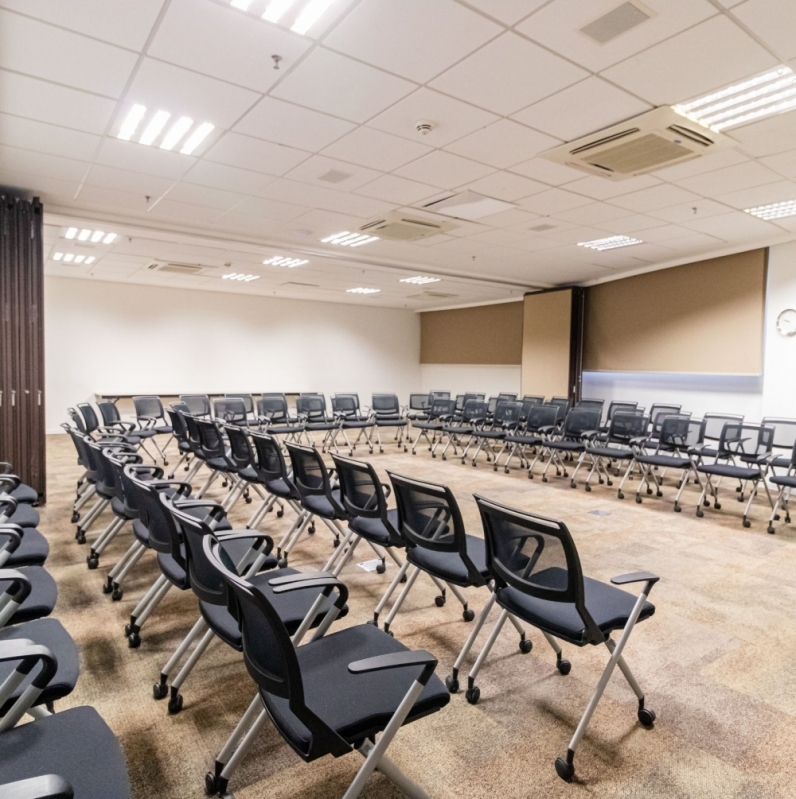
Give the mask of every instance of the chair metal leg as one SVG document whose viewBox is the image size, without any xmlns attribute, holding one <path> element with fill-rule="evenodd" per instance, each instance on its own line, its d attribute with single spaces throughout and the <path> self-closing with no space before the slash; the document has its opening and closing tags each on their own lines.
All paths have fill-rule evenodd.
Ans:
<svg viewBox="0 0 796 799">
<path fill-rule="evenodd" d="M 385 622 L 383 628 L 385 632 L 389 632 L 390 626 L 410 591 L 421 571 L 419 567 L 415 566 L 398 598 L 391 609 Z"/>
<path fill-rule="evenodd" d="M 166 697 L 168 679 L 171 674 L 195 640 L 207 630 L 207 624 L 201 615 L 189 632 L 180 643 L 178 647 L 161 670 L 160 674 L 159 683 L 155 684 L 153 691 L 154 699 L 160 699 Z"/>
<path fill-rule="evenodd" d="M 459 654 L 453 666 L 452 671 L 450 676 L 445 679 L 446 685 L 451 693 L 456 693 L 459 687 L 458 678 L 459 672 L 463 663 L 468 656 L 473 645 L 485 623 L 496 601 L 496 595 L 492 592 L 487 602 L 479 615 L 478 619 Z"/>
<path fill-rule="evenodd" d="M 201 640 L 197 645 L 175 679 L 170 687 L 169 712 L 173 714 L 179 712 L 182 708 L 183 701 L 180 693 L 180 689 L 199 661 L 206 650 L 216 637 L 213 630 L 207 630 Z"/>
<path fill-rule="evenodd" d="M 404 578 L 408 570 L 410 565 L 408 561 L 404 561 L 387 590 L 378 603 L 374 611 L 373 625 L 378 626 L 379 616 L 390 599 L 397 587 Z"/>
</svg>

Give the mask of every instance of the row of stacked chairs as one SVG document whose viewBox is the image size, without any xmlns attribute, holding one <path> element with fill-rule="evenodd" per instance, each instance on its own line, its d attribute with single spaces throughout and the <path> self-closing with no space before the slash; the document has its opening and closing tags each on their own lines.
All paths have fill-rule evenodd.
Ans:
<svg viewBox="0 0 796 799">
<path fill-rule="evenodd" d="M 372 464 L 332 451 L 330 468 L 320 448 L 269 430 L 193 413 L 184 401 L 169 408 L 166 435 L 174 436 L 188 461 L 189 475 L 181 481 L 170 480 L 159 465 L 144 461 L 146 440 L 135 425 L 112 425 L 86 432 L 67 424 L 84 474 L 79 482 L 76 506 L 93 490 L 94 506 L 80 521 L 76 540 L 87 543 L 88 519 L 111 515 L 106 527 L 89 543 L 88 567 L 95 570 L 108 544 L 129 529 L 131 545 L 106 574 L 101 590 L 120 601 L 125 577 L 134 567 L 155 570 L 152 584 L 133 610 L 123 632 L 132 650 L 141 646 L 145 624 L 173 589 L 193 592 L 197 600 L 197 619 L 157 676 L 151 691 L 156 700 L 166 699 L 170 715 L 183 711 L 185 682 L 216 637 L 241 654 L 255 686 L 255 697 L 205 776 L 206 793 L 223 795 L 263 725 L 272 723 L 292 749 L 306 761 L 358 751 L 365 760 L 344 797 L 357 797 L 375 768 L 411 797 L 427 795 L 386 757 L 386 750 L 401 726 L 443 709 L 460 689 L 459 676 L 495 603 L 501 613 L 468 675 L 465 697 L 472 705 L 479 701 L 478 673 L 507 619 L 517 631 L 522 654 L 533 648 L 525 626 L 537 629 L 555 652 L 557 672 L 564 677 L 572 669 L 558 641 L 578 646 L 605 645 L 609 661 L 563 756 L 554 761 L 558 775 L 570 781 L 574 775 L 574 757 L 611 674 L 618 667 L 636 696 L 638 723 L 652 728 L 656 718 L 622 654 L 634 625 L 655 613 L 648 596 L 658 577 L 645 571 L 621 576 L 606 584 L 583 576 L 575 544 L 565 524 L 476 496 L 485 538 L 467 533 L 456 498 L 448 487 L 389 472 L 384 485 Z M 394 637 L 395 619 L 421 574 L 437 586 L 436 606 L 445 607 L 450 592 L 461 605 L 463 621 L 475 623 L 444 682 L 435 675 L 439 660 L 428 652 L 408 649 Z M 344 571 L 362 542 L 375 553 L 374 580 L 394 569 L 369 623 L 336 630 L 332 626 L 350 611 Z M 330 554 L 320 571 L 300 572 L 287 565 L 292 551 L 314 531 L 316 522 L 329 531 Z M 245 528 L 234 530 L 227 517 L 238 502 L 260 499 Z M 483 588 L 486 598 L 477 620 L 462 588 Z M 641 584 L 638 596 L 619 586 Z M 83 408 L 71 418 L 87 420 Z M 275 521 L 290 510 L 292 520 Z"/>
</svg>

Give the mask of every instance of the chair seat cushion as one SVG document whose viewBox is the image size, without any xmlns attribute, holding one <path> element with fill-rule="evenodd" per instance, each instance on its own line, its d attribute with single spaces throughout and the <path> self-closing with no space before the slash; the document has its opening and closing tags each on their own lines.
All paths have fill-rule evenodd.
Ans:
<svg viewBox="0 0 796 799">
<path fill-rule="evenodd" d="M 259 482 L 259 477 L 255 469 L 250 466 L 247 466 L 243 468 L 238 470 L 238 475 L 246 481 L 255 483 Z"/>
<path fill-rule="evenodd" d="M 743 480 L 755 480 L 761 478 L 761 472 L 759 468 L 754 468 L 737 466 L 727 463 L 713 463 L 709 464 L 703 464 L 698 466 L 698 471 L 705 474 L 738 479 Z"/>
<path fill-rule="evenodd" d="M 163 435 L 172 434 L 173 430 L 172 426 L 163 424 L 165 425 L 158 425 L 153 428 L 157 435 Z"/>
<path fill-rule="evenodd" d="M 349 743 L 354 744 L 383 730 L 420 672 L 420 668 L 403 668 L 352 675 L 347 668 L 353 662 L 391 653 L 407 651 L 407 647 L 375 626 L 363 624 L 333 633 L 297 649 L 307 707 Z M 261 692 L 261 698 L 281 732 L 300 750 L 308 751 L 311 734 L 291 711 L 286 700 Z M 448 704 L 451 695 L 437 676 L 433 674 L 404 723 L 408 723 L 438 710 Z"/>
<path fill-rule="evenodd" d="M 10 492 L 11 496 L 19 503 L 32 504 L 38 501 L 38 492 L 30 486 L 25 484 L 21 484 Z"/>
<path fill-rule="evenodd" d="M 233 470 L 230 463 L 225 459 L 221 457 L 211 457 L 206 459 L 206 465 L 211 469 L 226 472 L 234 471 Z"/>
<path fill-rule="evenodd" d="M 387 511 L 388 522 L 394 530 L 389 530 L 379 518 L 354 517 L 349 520 L 349 528 L 366 539 L 383 546 L 404 546 L 403 539 L 397 534 L 398 522 L 398 513 L 396 508 Z"/>
<path fill-rule="evenodd" d="M 322 495 L 310 495 L 302 498 L 302 505 L 310 512 L 323 518 L 332 519 L 341 519 L 346 518 L 346 514 L 342 511 L 335 508 L 326 496 Z M 331 494 L 338 508 L 342 508 L 342 501 L 339 489 L 332 489 Z"/>
<path fill-rule="evenodd" d="M 688 469 L 691 463 L 688 458 L 671 455 L 659 454 L 652 454 L 648 455 L 640 455 L 635 458 L 637 462 L 645 465 L 676 469 Z"/>
<path fill-rule="evenodd" d="M 781 486 L 794 488 L 796 485 L 796 475 L 774 475 L 769 478 L 771 483 Z"/>
<path fill-rule="evenodd" d="M 585 450 L 585 442 L 582 441 L 566 440 L 547 441 L 546 446 L 551 449 L 556 450 L 574 452 L 581 452 Z"/>
<path fill-rule="evenodd" d="M 791 465 L 791 458 L 783 456 L 778 456 L 771 461 L 771 465 L 776 468 L 789 469 Z"/>
<path fill-rule="evenodd" d="M 143 428 L 135 431 L 135 436 L 141 439 L 149 439 L 159 434 L 155 428 Z"/>
<path fill-rule="evenodd" d="M 292 425 L 269 425 L 263 428 L 263 432 L 273 435 L 290 435 L 302 429 L 303 428 Z"/>
<path fill-rule="evenodd" d="M 31 592 L 22 604 L 11 617 L 8 624 L 18 624 L 47 616 L 52 612 L 56 604 L 58 592 L 55 580 L 40 566 L 31 566 L 19 569 L 31 582 Z M 9 581 L 0 581 L 0 592 L 4 592 L 9 586 Z"/>
<path fill-rule="evenodd" d="M 402 427 L 407 425 L 407 421 L 405 418 L 397 416 L 390 416 L 386 417 L 376 417 L 375 422 L 376 426 L 395 427 Z"/>
<path fill-rule="evenodd" d="M 120 518 L 130 520 L 138 517 L 138 512 L 126 505 L 123 501 L 116 497 L 111 500 L 111 508 L 113 513 Z"/>
<path fill-rule="evenodd" d="M 3 782 L 11 782 L 48 774 L 58 774 L 68 781 L 74 790 L 74 796 L 80 799 L 130 799 L 130 789 L 125 760 L 116 737 L 93 707 L 84 706 L 66 710 L 4 732 L 0 738 L 0 772 Z"/>
<path fill-rule="evenodd" d="M 138 541 L 148 548 L 150 547 L 150 537 L 148 528 L 139 519 L 133 520 L 133 533 Z"/>
<path fill-rule="evenodd" d="M 476 430 L 473 435 L 477 438 L 496 439 L 502 439 L 506 437 L 508 433 L 506 430 L 494 429 L 496 430 Z"/>
<path fill-rule="evenodd" d="M 279 478 L 275 480 L 269 480 L 264 484 L 268 492 L 281 498 L 299 500 L 300 498 L 297 491 L 292 487 L 282 478 Z"/>
<path fill-rule="evenodd" d="M 330 431 L 339 428 L 339 424 L 336 422 L 318 421 L 320 422 L 308 422 L 306 425 L 306 429 L 310 431 Z"/>
<path fill-rule="evenodd" d="M 24 566 L 41 566 L 47 559 L 50 549 L 47 539 L 37 530 L 33 528 L 24 528 L 24 533 L 20 545 L 10 556 L 1 568 L 16 568 Z"/>
<path fill-rule="evenodd" d="M 629 460 L 634 457 L 634 453 L 631 449 L 616 447 L 592 447 L 588 447 L 588 452 L 592 455 L 597 457 L 608 458 L 619 460 Z"/>
<path fill-rule="evenodd" d="M 444 428 L 444 424 L 439 421 L 428 421 L 426 422 L 417 422 L 413 423 L 413 428 L 420 430 L 441 430 Z"/>
<path fill-rule="evenodd" d="M 497 590 L 497 603 L 515 616 L 552 635 L 579 646 L 586 645 L 584 624 L 574 604 L 540 599 L 528 595 L 511 586 Z M 597 626 L 607 636 L 611 631 L 624 627 L 636 601 L 636 597 L 631 594 L 613 586 L 584 576 L 585 605 Z M 534 574 L 533 581 L 542 586 L 552 588 L 562 588 L 567 584 L 567 570 L 554 567 Z M 646 602 L 639 617 L 639 622 L 653 615 L 655 608 L 651 603 Z"/>
<path fill-rule="evenodd" d="M 52 619 L 39 619 L 22 624 L 3 628 L 0 632 L 0 647 L 7 641 L 23 639 L 33 640 L 35 644 L 44 646 L 52 652 L 57 661 L 57 670 L 55 675 L 36 701 L 36 705 L 54 702 L 70 694 L 76 686 L 80 672 L 78 647 L 59 621 Z M 0 716 L 7 712 L 12 701 L 18 697 L 31 682 L 32 674 L 15 689 L 13 695 L 0 710 Z M 0 685 L 18 665 L 13 662 L 0 663 Z M 4 746 L 0 742 L 0 753 Z M 0 763 L 2 763 L 2 754 L 0 754 Z"/>
<path fill-rule="evenodd" d="M 157 557 L 159 567 L 164 576 L 174 585 L 181 590 L 186 590 L 189 586 L 189 579 L 185 570 L 175 558 L 171 554 L 158 552 Z M 185 557 L 183 544 L 181 547 L 183 562 Z"/>
<path fill-rule="evenodd" d="M 39 513 L 35 508 L 28 504 L 20 504 L 5 522 L 15 524 L 21 527 L 26 527 L 34 528 L 38 526 L 40 519 Z"/>
<path fill-rule="evenodd" d="M 545 439 L 538 435 L 529 434 L 517 435 L 506 435 L 506 442 L 519 444 L 523 446 L 537 446 L 545 443 Z"/>
<path fill-rule="evenodd" d="M 482 585 L 490 578 L 486 563 L 485 543 L 483 539 L 466 535 L 467 553 L 481 579 L 481 581 L 469 574 L 466 566 L 458 552 L 450 552 L 433 550 L 420 547 L 413 547 L 407 551 L 407 560 L 431 574 L 445 581 L 461 586 Z"/>
<path fill-rule="evenodd" d="M 374 426 L 374 421 L 371 419 L 345 419 L 343 422 L 343 429 L 362 429 Z"/>
</svg>

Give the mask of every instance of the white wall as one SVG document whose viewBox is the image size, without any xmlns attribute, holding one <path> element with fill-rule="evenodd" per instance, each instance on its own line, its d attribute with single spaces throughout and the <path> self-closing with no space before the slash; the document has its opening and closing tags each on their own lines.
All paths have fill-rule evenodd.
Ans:
<svg viewBox="0 0 796 799">
<path fill-rule="evenodd" d="M 329 394 L 355 390 L 365 405 L 373 392 L 396 392 L 404 403 L 411 392 L 420 391 L 420 327 L 418 315 L 409 311 L 157 287 L 50 277 L 45 279 L 46 416 L 48 432 L 59 432 L 66 408 L 99 394 L 115 395 L 283 391 L 292 392 L 315 390 Z"/>
<path fill-rule="evenodd" d="M 428 392 L 434 390 L 449 390 L 452 395 L 473 391 L 486 393 L 487 397 L 503 392 L 515 392 L 519 394 L 521 389 L 521 367 L 512 365 L 429 364 L 420 364 L 420 392 Z"/>
</svg>

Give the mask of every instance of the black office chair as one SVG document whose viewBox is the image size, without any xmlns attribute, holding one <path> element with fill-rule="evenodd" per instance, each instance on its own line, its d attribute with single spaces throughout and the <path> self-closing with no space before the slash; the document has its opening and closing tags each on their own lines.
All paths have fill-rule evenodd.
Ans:
<svg viewBox="0 0 796 799">
<path fill-rule="evenodd" d="M 632 573 L 613 578 L 610 585 L 584 576 L 574 542 L 565 524 L 539 515 L 519 511 L 476 495 L 485 533 L 488 570 L 495 583 L 496 601 L 504 611 L 468 679 L 468 700 L 473 704 L 478 701 L 480 690 L 475 684 L 475 678 L 508 614 L 518 617 L 540 630 L 556 652 L 559 673 L 569 674 L 570 663 L 563 659 L 556 638 L 580 647 L 604 644 L 612 654 L 570 742 L 566 757 L 559 757 L 555 764 L 558 775 L 569 782 L 574 776 L 574 757 L 614 669 L 618 665 L 638 699 L 638 721 L 646 727 L 652 727 L 657 716 L 646 706 L 644 694 L 621 654 L 636 624 L 652 616 L 656 608 L 646 600 L 658 577 L 648 572 Z M 616 587 L 639 582 L 645 583 L 637 598 Z M 614 642 L 611 635 L 614 630 L 622 630 L 618 643 Z"/>
<path fill-rule="evenodd" d="M 18 475 L 14 474 L 12 466 L 9 462 L 0 461 L 0 493 L 8 493 L 17 503 L 36 505 L 39 500 L 38 492 L 32 487 L 23 483 Z"/>
<path fill-rule="evenodd" d="M 238 426 L 247 426 L 249 422 L 246 409 L 246 404 L 243 398 L 236 396 L 231 396 L 227 395 L 223 398 L 219 398 L 212 401 L 213 413 L 213 418 L 219 422 L 226 424 L 232 424 Z"/>
<path fill-rule="evenodd" d="M 134 396 L 133 401 L 136 414 L 136 420 L 139 427 L 136 435 L 150 440 L 163 460 L 164 465 L 168 465 L 166 454 L 169 445 L 173 437 L 173 431 L 171 427 L 166 421 L 164 408 L 159 397 L 155 396 Z M 165 446 L 161 448 L 157 441 L 157 436 L 168 435 Z"/>
<path fill-rule="evenodd" d="M 49 555 L 50 549 L 47 539 L 35 528 L 24 528 L 18 525 L 10 524 L 0 524 L 0 568 L 13 569 L 24 566 L 42 566 Z"/>
<path fill-rule="evenodd" d="M 408 451 L 404 439 L 404 432 L 408 423 L 402 411 L 397 395 L 393 394 L 372 394 L 371 411 L 375 425 L 376 442 L 382 454 L 384 451 L 380 433 L 381 428 L 395 428 L 395 440 L 399 448 L 403 447 L 404 451 Z"/>
<path fill-rule="evenodd" d="M 436 457 L 436 449 L 444 439 L 446 444 L 441 453 L 441 459 L 446 461 L 446 454 L 449 447 L 453 445 L 453 455 L 457 456 L 457 444 L 465 451 L 471 442 L 476 431 L 482 429 L 487 420 L 487 402 L 473 398 L 467 400 L 460 416 L 452 419 L 449 424 L 444 425 L 432 448 L 432 457 Z"/>
<path fill-rule="evenodd" d="M 586 454 L 592 459 L 592 465 L 585 484 L 586 491 L 590 493 L 592 476 L 597 473 L 599 483 L 612 486 L 613 482 L 609 469 L 612 463 L 622 461 L 628 464 L 617 491 L 618 499 L 624 499 L 623 489 L 635 466 L 636 445 L 644 441 L 648 430 L 649 420 L 640 410 L 614 410 L 605 437 L 595 437 L 587 443 L 586 450 L 572 476 L 573 483 Z"/>
<path fill-rule="evenodd" d="M 50 574 L 42 566 L 31 566 L 14 569 L 0 569 L 0 629 L 5 627 L 43 618 L 51 614 L 57 602 L 57 586 Z"/>
<path fill-rule="evenodd" d="M 211 414 L 211 405 L 209 396 L 205 394 L 183 394 L 179 396 L 179 401 L 187 407 L 187 412 L 196 417 L 203 418 L 210 418 Z"/>
<path fill-rule="evenodd" d="M 341 421 L 338 430 L 333 432 L 331 445 L 338 454 L 339 452 L 338 436 L 342 435 L 351 456 L 363 434 L 371 453 L 373 449 L 373 444 L 370 433 L 375 424 L 374 418 L 369 414 L 364 414 L 361 410 L 358 394 L 354 393 L 336 394 L 331 398 L 333 416 Z M 350 430 L 358 431 L 357 436 L 353 443 L 349 439 L 346 432 Z"/>
<path fill-rule="evenodd" d="M 235 422 L 238 426 L 251 427 L 258 427 L 259 423 L 256 412 L 256 407 L 253 395 L 244 393 L 225 393 L 225 398 L 234 399 L 239 399 L 243 402 L 243 406 L 245 417 L 242 422 Z"/>
<path fill-rule="evenodd" d="M 366 759 L 346 793 L 345 799 L 358 797 L 375 768 L 412 796 L 425 795 L 386 758 L 385 752 L 400 727 L 439 710 L 449 702 L 449 694 L 440 680 L 433 674 L 438 661 L 426 651 L 412 651 L 370 624 L 358 625 L 325 636 L 327 625 L 320 625 L 311 641 L 297 649 L 268 596 L 261 590 L 238 577 L 222 562 L 217 544 L 210 550 L 236 599 L 240 614 L 245 664 L 259 692 L 220 755 L 215 768 L 205 779 L 209 792 L 226 791 L 230 775 L 250 747 L 258 730 L 270 719 L 282 737 L 301 758 L 308 763 L 327 755 L 338 757 L 356 750 Z M 337 590 L 336 607 L 346 603 L 348 592 L 344 585 L 332 577 L 308 575 L 303 580 L 327 591 Z M 302 588 L 302 579 L 295 576 L 271 580 L 275 595 Z M 239 746 L 248 725 L 252 726 Z"/>
<path fill-rule="evenodd" d="M 575 404 L 575 408 L 587 410 L 595 410 L 599 411 L 601 416 L 604 407 L 605 401 L 600 399 L 581 399 Z"/>
<path fill-rule="evenodd" d="M 504 440 L 504 444 L 510 448 L 507 458 L 503 465 L 505 473 L 509 473 L 509 465 L 515 454 L 520 458 L 520 468 L 527 468 L 531 477 L 536 458 L 531 464 L 527 453 L 528 449 L 537 450 L 537 458 L 539 449 L 556 430 L 560 409 L 556 406 L 544 404 L 534 404 L 527 408 L 527 416 L 523 425 L 518 426 L 517 430 L 509 433 Z"/>
<path fill-rule="evenodd" d="M 607 433 L 609 429 L 611 421 L 616 412 L 633 413 L 638 409 L 638 403 L 633 401 L 610 401 L 606 415 L 605 423 L 601 427 L 601 432 Z"/>
<path fill-rule="evenodd" d="M 317 447 L 313 433 L 318 432 L 324 433 L 320 449 L 325 452 L 333 436 L 340 428 L 340 421 L 327 414 L 325 397 L 321 394 L 301 394 L 296 401 L 297 416 L 303 432 L 309 445 L 313 447 Z M 301 441 L 300 435 L 296 440 Z"/>
<path fill-rule="evenodd" d="M 556 476 L 568 477 L 567 468 L 562 457 L 572 457 L 577 455 L 580 463 L 586 450 L 586 445 L 590 437 L 599 433 L 601 410 L 594 408 L 574 408 L 566 414 L 559 438 L 549 438 L 544 445 L 544 451 L 549 455 L 549 459 L 542 474 L 542 481 L 547 483 L 547 473 L 551 465 L 555 466 Z M 576 485 L 572 478 L 570 484 L 573 489 Z M 534 474 L 529 470 L 529 477 Z"/>
<path fill-rule="evenodd" d="M 185 481 L 190 482 L 201 464 L 196 460 L 193 465 L 194 472 L 191 473 L 191 461 L 194 455 L 184 414 L 191 413 L 187 405 L 181 402 L 173 403 L 171 407 L 166 410 L 177 444 L 180 458 L 169 475 L 169 479 L 173 479 L 180 467 L 184 465 L 184 470 L 190 473 Z"/>
<path fill-rule="evenodd" d="M 415 393 L 410 395 L 407 418 L 410 422 L 419 421 L 426 421 L 428 418 L 428 410 L 431 404 L 430 394 L 423 394 Z"/>
<path fill-rule="evenodd" d="M 112 400 L 101 400 L 96 403 L 102 417 L 102 427 L 98 429 L 105 434 L 117 434 L 123 436 L 130 444 L 139 445 L 142 439 L 135 435 L 136 427 L 135 423 L 131 422 L 126 422 L 122 420 L 117 406 Z"/>
<path fill-rule="evenodd" d="M 775 475 L 777 469 L 789 470 L 791 463 L 791 454 L 796 441 L 796 419 L 776 417 L 764 417 L 761 422 L 762 426 L 773 427 L 775 431 L 773 445 L 773 450 L 779 450 L 781 454 L 775 454 L 771 462 L 771 471 Z"/>
<path fill-rule="evenodd" d="M 0 524 L 14 524 L 23 527 L 30 528 L 34 528 L 38 526 L 40 519 L 39 514 L 35 507 L 28 503 L 22 503 L 18 501 L 9 493 L 0 489 Z"/>
<path fill-rule="evenodd" d="M 455 401 L 448 398 L 435 398 L 432 403 L 427 413 L 428 421 L 415 421 L 412 425 L 413 430 L 417 430 L 417 434 L 410 451 L 415 455 L 417 445 L 421 437 L 425 438 L 429 451 L 433 450 L 437 436 L 452 419 L 455 413 Z M 432 437 L 430 439 L 428 433 L 432 433 Z"/>
<path fill-rule="evenodd" d="M 770 515 L 767 530 L 770 535 L 775 533 L 773 522 L 780 519 L 779 508 L 782 507 L 785 512 L 785 522 L 789 524 L 791 520 L 789 509 L 790 494 L 796 486 L 796 443 L 794 443 L 785 474 L 773 474 L 768 478 L 772 484 L 778 487 L 779 491 Z M 774 462 L 781 467 L 783 458 L 779 457 Z"/>
<path fill-rule="evenodd" d="M 743 425 L 744 419 L 743 415 L 716 413 L 705 413 L 703 417 L 705 424 L 705 430 L 704 439 L 706 443 L 700 449 L 700 459 L 711 458 L 716 459 L 719 455 L 719 450 L 718 446 L 724 432 L 725 424 L 738 424 Z M 712 445 L 706 442 L 714 442 Z"/>
<path fill-rule="evenodd" d="M 648 435 L 649 445 L 656 446 L 660 433 L 663 422 L 668 416 L 691 416 L 691 412 L 682 412 L 682 405 L 670 404 L 653 403 L 650 409 L 649 417 L 650 421 L 650 431 Z"/>
<path fill-rule="evenodd" d="M 499 400 L 491 417 L 491 422 L 473 431 L 472 440 L 478 443 L 472 458 L 472 466 L 476 467 L 478 455 L 482 450 L 486 452 L 487 462 L 493 462 L 493 468 L 496 472 L 498 465 L 498 459 L 505 449 L 506 445 L 505 440 L 508 435 L 516 432 L 519 426 L 522 404 L 515 401 L 507 401 Z M 470 441 L 462 454 L 462 463 L 465 463 Z M 501 450 L 496 449 L 497 442 L 501 444 Z"/>
</svg>

